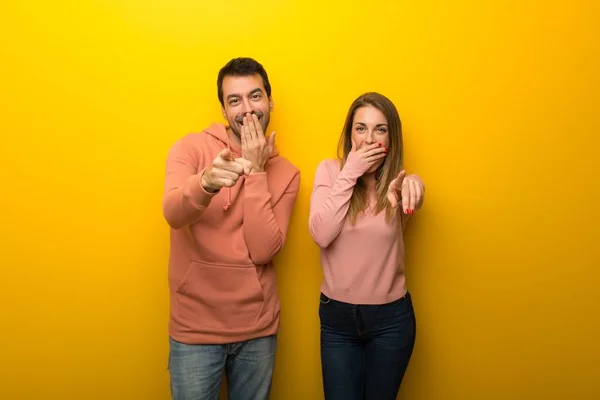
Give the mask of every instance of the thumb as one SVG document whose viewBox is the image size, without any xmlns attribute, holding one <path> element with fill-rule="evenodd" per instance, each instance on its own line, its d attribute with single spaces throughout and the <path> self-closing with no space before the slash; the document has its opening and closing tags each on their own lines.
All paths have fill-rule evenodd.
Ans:
<svg viewBox="0 0 600 400">
<path fill-rule="evenodd" d="M 392 191 L 392 190 L 397 191 L 401 188 L 406 174 L 404 170 L 402 170 L 395 179 L 393 179 L 389 186 L 389 190 Z"/>
<path fill-rule="evenodd" d="M 402 169 L 395 180 L 396 183 L 395 188 L 396 193 L 400 193 L 400 198 L 402 202 L 402 207 L 404 211 L 408 208 L 408 199 L 409 195 L 406 192 L 407 185 L 404 185 L 404 180 L 406 176 L 406 171 Z"/>
<path fill-rule="evenodd" d="M 395 187 L 397 180 L 398 179 L 394 179 L 390 184 L 388 188 L 387 194 L 387 198 L 391 205 L 394 210 L 398 205 L 398 202 L 397 191 Z"/>
<path fill-rule="evenodd" d="M 352 152 L 356 151 L 356 144 L 353 139 L 352 141 L 351 139 L 351 150 Z"/>
<path fill-rule="evenodd" d="M 228 148 L 224 149 L 219 153 L 219 156 L 223 159 L 227 161 L 234 161 L 234 158 L 232 153 Z"/>
<path fill-rule="evenodd" d="M 401 184 L 406 176 L 406 172 L 407 171 L 403 170 L 398 174 L 397 178 L 399 182 L 397 182 Z"/>
</svg>

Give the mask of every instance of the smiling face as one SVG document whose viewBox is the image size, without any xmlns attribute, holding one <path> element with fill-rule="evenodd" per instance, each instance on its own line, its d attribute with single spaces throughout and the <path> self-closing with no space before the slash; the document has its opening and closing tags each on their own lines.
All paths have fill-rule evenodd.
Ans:
<svg viewBox="0 0 600 400">
<path fill-rule="evenodd" d="M 355 142 L 358 149 L 370 144 L 379 143 L 384 147 L 389 148 L 389 131 L 388 122 L 384 114 L 378 109 L 369 105 L 356 109 L 352 122 L 351 139 Z M 374 172 L 385 161 L 385 157 L 375 163 L 366 173 Z"/>
<path fill-rule="evenodd" d="M 268 95 L 262 77 L 258 73 L 250 75 L 242 76 L 232 75 L 228 75 L 223 78 L 222 85 L 222 98 L 223 102 L 222 111 L 223 117 L 228 121 L 230 128 L 239 139 L 243 123 L 243 117 L 248 113 L 256 114 L 265 134 L 269 124 L 270 118 L 270 113 L 273 108 L 273 101 Z"/>
</svg>

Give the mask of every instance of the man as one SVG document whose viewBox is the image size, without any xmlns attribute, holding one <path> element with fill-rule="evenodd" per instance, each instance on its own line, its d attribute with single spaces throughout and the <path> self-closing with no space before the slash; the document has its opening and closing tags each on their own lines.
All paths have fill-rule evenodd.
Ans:
<svg viewBox="0 0 600 400">
<path fill-rule="evenodd" d="M 269 397 L 274 363 L 280 306 L 276 286 L 276 276 L 272 259 L 284 245 L 290 218 L 299 187 L 300 173 L 289 161 L 280 156 L 274 142 L 275 134 L 265 137 L 273 104 L 268 76 L 261 64 L 250 58 L 235 58 L 219 71 L 217 82 L 219 99 L 227 126 L 214 123 L 201 134 L 190 134 L 177 141 L 169 151 L 163 207 L 164 215 L 170 227 L 169 285 L 170 289 L 170 343 L 169 366 L 173 399 L 218 400 L 222 375 L 226 373 L 230 400 L 263 400 Z"/>
</svg>

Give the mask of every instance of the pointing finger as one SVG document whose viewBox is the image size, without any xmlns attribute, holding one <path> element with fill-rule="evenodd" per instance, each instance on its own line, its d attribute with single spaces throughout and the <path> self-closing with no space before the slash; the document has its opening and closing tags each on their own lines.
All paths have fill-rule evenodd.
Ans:
<svg viewBox="0 0 600 400">
<path fill-rule="evenodd" d="M 401 188 L 402 202 L 402 207 L 405 213 L 409 215 L 409 207 L 410 203 L 409 202 L 410 192 L 410 188 L 409 181 L 403 181 Z"/>
<path fill-rule="evenodd" d="M 238 176 L 244 173 L 244 169 L 243 166 L 234 159 L 235 160 L 228 160 L 218 164 L 217 166 L 217 170 L 220 174 L 221 173 L 233 174 Z"/>
<path fill-rule="evenodd" d="M 408 182 L 410 186 L 410 202 L 409 207 L 411 215 L 414 211 L 416 207 L 416 198 L 417 194 L 416 189 L 416 182 L 413 181 L 415 180 L 409 180 Z"/>
<path fill-rule="evenodd" d="M 237 158 L 235 161 L 241 166 L 245 175 L 249 175 L 252 169 L 252 163 L 248 160 L 244 158 Z"/>
</svg>

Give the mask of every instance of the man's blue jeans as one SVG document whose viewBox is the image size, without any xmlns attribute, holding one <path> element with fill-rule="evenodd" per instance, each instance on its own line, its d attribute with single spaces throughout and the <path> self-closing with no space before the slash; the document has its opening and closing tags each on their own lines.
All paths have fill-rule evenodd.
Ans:
<svg viewBox="0 0 600 400">
<path fill-rule="evenodd" d="M 227 377 L 228 399 L 233 400 L 265 400 L 269 399 L 273 371 L 274 367 L 276 346 L 276 335 L 237 343 L 218 345 L 193 345 L 181 343 L 170 338 L 169 367 L 171 382 L 171 393 L 173 400 L 218 400 L 224 371 Z"/>
</svg>

